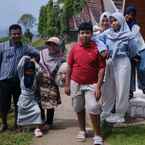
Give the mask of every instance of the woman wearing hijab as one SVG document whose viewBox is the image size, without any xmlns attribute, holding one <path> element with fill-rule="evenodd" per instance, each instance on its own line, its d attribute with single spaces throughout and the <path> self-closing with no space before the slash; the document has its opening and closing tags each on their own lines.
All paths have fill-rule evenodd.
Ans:
<svg viewBox="0 0 145 145">
<path fill-rule="evenodd" d="M 130 98 L 134 97 L 133 96 L 133 93 L 136 89 L 136 69 L 137 71 L 138 86 L 140 90 L 141 88 L 142 90 L 145 95 L 145 43 L 143 38 L 140 32 L 140 27 L 137 23 L 136 18 L 136 9 L 135 7 L 131 5 L 132 6 L 128 6 L 126 10 L 126 14 L 125 15 L 126 21 L 130 29 L 136 36 L 136 40 L 139 47 L 138 51 L 138 55 L 134 57 L 131 61 L 131 67 L 132 65 L 131 70 L 132 68 L 131 73 L 131 81 L 130 94 Z"/>
<path fill-rule="evenodd" d="M 42 108 L 46 111 L 45 122 L 46 126 L 50 128 L 52 128 L 54 115 L 55 108 L 60 104 L 61 104 L 61 100 L 58 86 L 55 81 L 56 76 L 59 68 L 64 61 L 60 48 L 60 39 L 56 37 L 50 37 L 46 42 L 46 48 L 40 51 L 40 62 L 39 62 L 41 70 L 40 83 L 40 88 L 41 100 Z"/>
<path fill-rule="evenodd" d="M 110 26 L 110 20 L 109 22 L 110 17 L 110 13 L 109 12 L 105 12 L 101 14 L 99 22 L 99 26 L 98 24 L 95 25 L 93 29 L 94 33 L 93 34 L 97 36 L 98 35 L 109 28 Z"/>
<path fill-rule="evenodd" d="M 107 67 L 106 77 L 103 88 L 104 90 L 102 96 L 103 94 L 103 110 L 102 115 L 106 120 L 106 121 L 114 123 L 116 122 L 120 123 L 125 121 L 124 117 L 127 111 L 128 107 L 129 91 L 130 87 L 131 67 L 129 56 L 132 57 L 136 55 L 136 49 L 137 47 L 133 36 L 126 22 L 124 17 L 121 13 L 117 12 L 111 15 L 111 28 L 105 31 L 100 35 L 100 39 L 105 43 L 109 50 L 108 69 Z M 113 110 L 114 104 L 116 113 L 112 114 L 111 111 Z M 129 55 L 131 54 L 132 56 Z"/>
<path fill-rule="evenodd" d="M 108 29 L 109 29 L 110 25 L 110 14 L 109 12 L 105 12 L 101 14 L 100 18 L 99 25 L 95 25 L 93 28 L 93 36 L 92 40 L 96 42 L 97 46 L 102 57 L 106 59 L 106 58 L 108 55 L 108 50 L 106 46 L 107 45 L 103 45 L 105 44 L 98 39 L 98 38 L 101 33 Z"/>
<path fill-rule="evenodd" d="M 36 127 L 34 133 L 36 137 L 41 137 L 43 134 L 40 129 L 40 125 L 42 124 L 41 113 L 37 100 L 37 97 L 40 97 L 38 93 L 37 95 L 36 93 L 39 87 L 38 84 L 38 70 L 36 62 L 28 56 L 23 56 L 19 63 L 17 68 L 18 70 L 19 79 L 20 79 L 21 94 L 18 101 L 18 115 L 17 124 L 20 126 L 24 126 L 35 125 Z"/>
</svg>

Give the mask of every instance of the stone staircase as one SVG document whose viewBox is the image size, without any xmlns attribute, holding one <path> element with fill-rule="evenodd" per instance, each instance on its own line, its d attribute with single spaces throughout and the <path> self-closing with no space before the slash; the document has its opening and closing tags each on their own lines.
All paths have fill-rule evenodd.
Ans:
<svg viewBox="0 0 145 145">
<path fill-rule="evenodd" d="M 129 108 L 128 112 L 131 118 L 132 117 L 141 117 L 145 118 L 145 94 L 143 94 L 141 90 L 137 90 L 134 94 L 135 98 L 131 99 L 129 103 Z"/>
</svg>

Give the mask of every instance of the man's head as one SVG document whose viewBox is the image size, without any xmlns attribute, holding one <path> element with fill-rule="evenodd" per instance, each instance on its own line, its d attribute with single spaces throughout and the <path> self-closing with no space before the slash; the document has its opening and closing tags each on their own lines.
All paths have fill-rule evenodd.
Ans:
<svg viewBox="0 0 145 145">
<path fill-rule="evenodd" d="M 126 10 L 125 15 L 126 21 L 132 21 L 136 19 L 136 8 L 133 6 L 128 6 Z"/>
<path fill-rule="evenodd" d="M 80 40 L 84 45 L 84 46 L 88 47 L 87 46 L 90 42 L 93 32 L 93 25 L 89 22 L 84 22 L 80 24 L 79 29 L 79 36 Z"/>
<path fill-rule="evenodd" d="M 20 43 L 21 42 L 22 34 L 22 30 L 21 26 L 17 24 L 14 24 L 10 26 L 9 29 L 9 35 L 12 42 L 13 43 Z"/>
</svg>

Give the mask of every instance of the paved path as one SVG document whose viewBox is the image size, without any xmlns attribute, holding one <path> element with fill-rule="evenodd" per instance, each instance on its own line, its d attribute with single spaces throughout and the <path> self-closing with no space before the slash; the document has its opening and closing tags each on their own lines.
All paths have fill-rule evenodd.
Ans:
<svg viewBox="0 0 145 145">
<path fill-rule="evenodd" d="M 38 138 L 34 138 L 34 142 L 33 145 L 93 145 L 92 139 L 90 136 L 86 141 L 86 142 L 81 143 L 76 141 L 75 137 L 78 131 L 77 123 L 75 115 L 73 112 L 71 102 L 71 98 L 68 96 L 64 95 L 63 90 L 61 90 L 62 98 L 62 105 L 58 107 L 55 113 L 54 128 L 54 129 L 49 130 L 49 131 L 44 137 L 37 139 Z"/>
</svg>

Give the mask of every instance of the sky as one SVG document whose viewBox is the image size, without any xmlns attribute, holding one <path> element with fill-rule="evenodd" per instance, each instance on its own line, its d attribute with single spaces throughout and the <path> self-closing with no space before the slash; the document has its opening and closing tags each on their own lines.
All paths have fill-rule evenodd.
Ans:
<svg viewBox="0 0 145 145">
<path fill-rule="evenodd" d="M 31 14 L 36 18 L 38 18 L 39 14 L 39 11 L 41 6 L 46 4 L 49 1 L 47 0 L 0 0 L 0 26 L 0 30 L 5 29 L 7 29 L 9 25 L 14 24 L 12 23 L 17 23 L 18 19 L 20 18 L 22 14 L 26 13 L 30 13 Z"/>
</svg>

